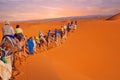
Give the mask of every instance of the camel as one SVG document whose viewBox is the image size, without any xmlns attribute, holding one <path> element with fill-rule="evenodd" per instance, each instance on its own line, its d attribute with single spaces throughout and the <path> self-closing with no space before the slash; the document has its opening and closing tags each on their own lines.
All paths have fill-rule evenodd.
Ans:
<svg viewBox="0 0 120 80">
<path fill-rule="evenodd" d="M 9 80 L 11 77 L 14 78 L 13 75 L 13 71 L 17 71 L 16 64 L 15 66 L 16 62 L 16 59 L 19 58 L 21 64 L 21 54 L 20 50 L 24 50 L 22 51 L 25 52 L 25 46 L 26 42 L 27 41 L 23 40 L 19 42 L 18 41 L 15 37 L 15 39 L 11 39 L 10 37 L 5 37 L 2 41 L 0 45 L 0 59 L 5 58 L 7 61 L 7 63 L 4 63 L 4 61 L 0 60 L 0 76 L 2 80 Z"/>
<path fill-rule="evenodd" d="M 11 39 L 8 37 L 7 37 L 3 39 L 1 44 L 0 45 L 0 59 L 1 57 L 0 64 L 0 76 L 2 80 L 9 80 L 12 76 L 12 67 L 15 67 L 14 63 L 15 61 L 14 62 L 15 56 L 16 55 L 14 55 L 17 50 L 17 49 L 14 44 L 12 40 L 13 39 Z M 3 60 L 2 62 L 2 58 L 4 58 L 8 61 L 7 62 L 6 64 Z"/>
<path fill-rule="evenodd" d="M 44 36 L 40 37 L 40 45 L 41 49 L 45 50 L 46 52 L 47 48 L 47 43 L 46 38 L 47 37 Z"/>
<path fill-rule="evenodd" d="M 27 57 L 25 50 L 26 48 L 26 39 L 24 38 L 22 39 L 20 40 L 22 41 L 18 41 L 17 39 L 18 52 L 18 54 L 16 55 L 20 62 L 21 65 L 22 63 L 22 55 L 25 59 L 25 62 Z"/>
<path fill-rule="evenodd" d="M 0 76 L 2 80 L 9 80 L 12 76 L 12 63 L 11 56 L 7 56 L 6 58 L 8 61 L 8 63 L 7 64 L 0 60 Z"/>
</svg>

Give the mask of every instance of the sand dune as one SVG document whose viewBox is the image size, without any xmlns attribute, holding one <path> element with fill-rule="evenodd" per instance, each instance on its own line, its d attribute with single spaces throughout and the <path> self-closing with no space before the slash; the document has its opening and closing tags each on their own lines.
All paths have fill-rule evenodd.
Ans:
<svg viewBox="0 0 120 80">
<path fill-rule="evenodd" d="M 65 43 L 60 46 L 41 53 L 40 51 L 37 51 L 37 54 L 28 57 L 26 63 L 25 61 L 22 65 L 18 65 L 19 69 L 22 73 L 18 76 L 16 76 L 16 80 L 120 80 L 120 50 L 120 22 L 118 21 L 110 22 L 112 21 L 96 20 L 79 20 L 78 23 L 78 29 L 74 32 L 70 34 L 68 38 L 65 42 Z M 37 35 L 39 31 L 44 31 L 42 32 L 46 33 L 48 29 L 60 28 L 60 26 L 65 24 L 69 22 L 70 21 L 64 21 L 58 22 L 60 21 L 56 21 L 52 22 L 40 22 L 28 23 L 30 22 L 22 23 L 17 23 L 11 24 L 15 27 L 16 24 L 20 24 L 23 29 L 25 33 L 28 37 L 35 35 Z"/>
<path fill-rule="evenodd" d="M 120 72 L 120 57 L 120 48 L 120 36 L 120 26 L 119 28 L 120 24 L 119 21 L 111 22 L 102 21 L 98 20 L 90 21 L 85 20 L 87 21 L 79 21 L 78 29 L 73 33 L 70 34 L 66 42 L 59 47 L 54 48 L 48 51 L 41 53 L 38 51 L 36 55 L 32 56 L 30 56 L 20 69 L 22 73 L 15 79 L 18 80 L 31 80 L 35 79 L 38 80 L 120 80 L 119 74 Z M 60 26 L 61 23 L 62 25 L 62 22 L 53 23 Z M 31 27 L 36 30 L 37 30 L 36 27 Z M 41 27 L 42 28 L 44 29 L 45 28 Z"/>
<path fill-rule="evenodd" d="M 117 14 L 107 19 L 108 20 L 120 20 L 120 13 Z"/>
</svg>

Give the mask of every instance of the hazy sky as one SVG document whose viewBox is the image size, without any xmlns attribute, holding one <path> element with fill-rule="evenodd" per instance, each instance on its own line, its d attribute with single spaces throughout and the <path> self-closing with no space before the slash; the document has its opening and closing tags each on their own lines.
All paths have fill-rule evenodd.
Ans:
<svg viewBox="0 0 120 80">
<path fill-rule="evenodd" d="M 120 11 L 120 0 L 0 0 L 0 20 L 27 20 L 36 19 L 53 18 L 67 16 L 78 16 L 94 14 L 107 14 L 116 13 Z"/>
</svg>

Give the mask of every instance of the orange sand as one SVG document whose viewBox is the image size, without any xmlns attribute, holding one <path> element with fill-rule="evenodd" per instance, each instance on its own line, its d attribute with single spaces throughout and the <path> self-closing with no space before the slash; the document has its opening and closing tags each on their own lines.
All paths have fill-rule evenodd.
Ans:
<svg viewBox="0 0 120 80">
<path fill-rule="evenodd" d="M 110 21 L 100 20 L 80 20 L 78 23 L 78 28 L 75 32 L 71 33 L 65 43 L 60 46 L 47 51 L 42 53 L 38 51 L 34 56 L 30 56 L 22 65 L 19 65 L 19 69 L 21 70 L 21 74 L 15 78 L 17 79 L 15 80 L 120 80 L 120 24 L 119 20 Z M 56 22 L 52 22 L 24 23 L 19 23 L 27 36 L 34 35 L 38 35 L 36 34 L 40 31 L 46 32 L 48 29 L 61 28 L 59 27 L 67 22 L 57 21 Z"/>
</svg>

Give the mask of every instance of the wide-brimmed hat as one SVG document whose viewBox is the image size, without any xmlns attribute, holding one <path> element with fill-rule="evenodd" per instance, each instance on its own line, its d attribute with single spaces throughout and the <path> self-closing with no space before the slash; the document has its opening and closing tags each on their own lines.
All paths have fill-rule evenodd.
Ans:
<svg viewBox="0 0 120 80">
<path fill-rule="evenodd" d="M 10 23 L 7 19 L 5 22 L 5 25 L 9 25 Z"/>
</svg>

